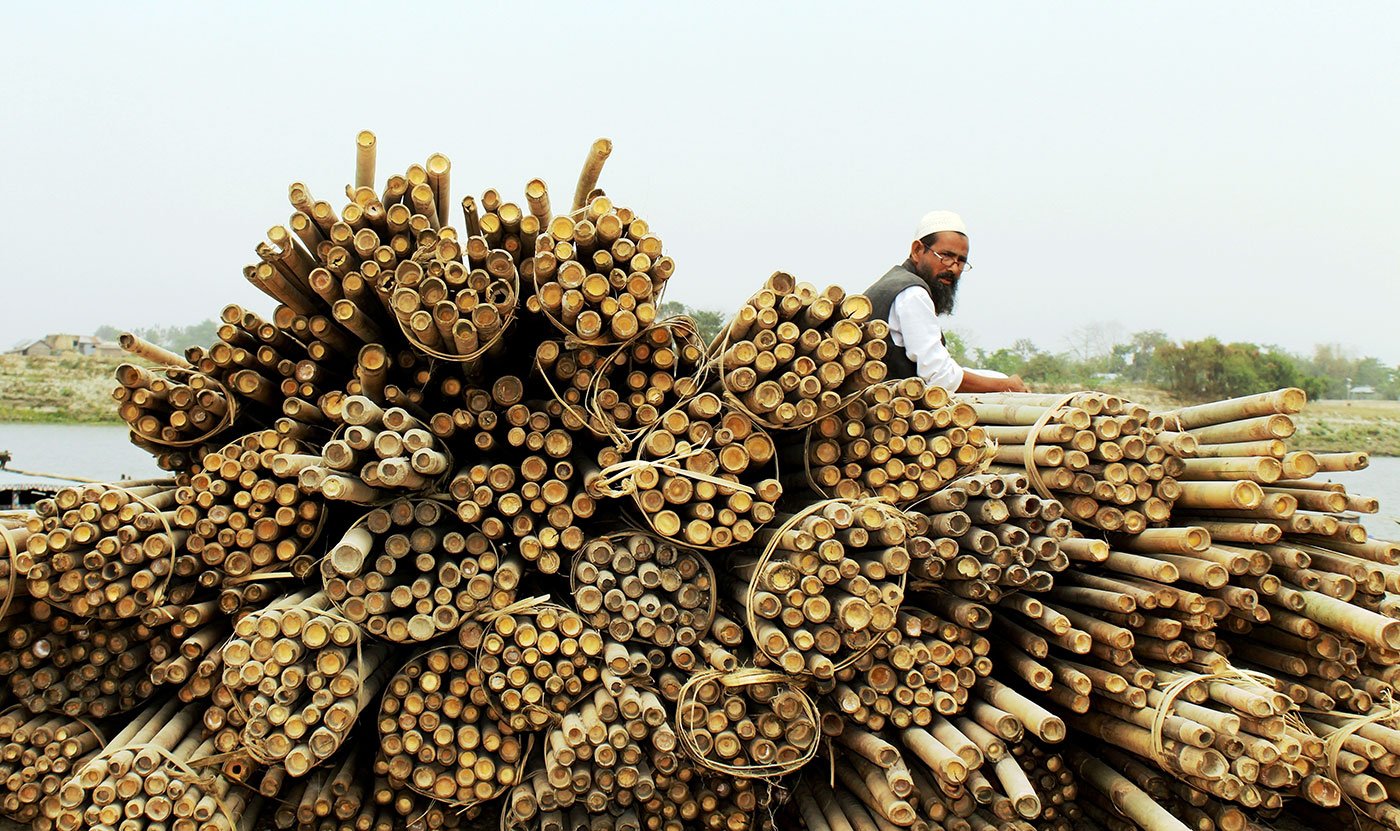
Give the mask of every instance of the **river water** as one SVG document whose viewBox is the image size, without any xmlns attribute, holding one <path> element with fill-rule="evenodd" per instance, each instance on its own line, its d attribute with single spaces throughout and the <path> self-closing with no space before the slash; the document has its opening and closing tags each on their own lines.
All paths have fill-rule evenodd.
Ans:
<svg viewBox="0 0 1400 831">
<path fill-rule="evenodd" d="M 148 453 L 129 442 L 127 430 L 122 426 L 103 425 L 30 424 L 0 423 L 0 451 L 8 451 L 13 455 L 8 467 L 18 470 L 54 476 L 73 476 L 87 479 L 112 480 L 123 478 L 147 478 L 162 474 Z"/>
<path fill-rule="evenodd" d="M 98 425 L 0 424 L 0 450 L 9 450 L 13 455 L 11 468 L 48 474 L 77 476 L 92 479 L 143 478 L 161 474 L 147 453 L 129 443 L 125 427 Z M 1331 475 L 1332 480 L 1345 484 L 1350 492 L 1378 498 L 1381 504 L 1380 514 L 1362 516 L 1363 522 L 1374 536 L 1389 539 L 1400 539 L 1400 457 L 1373 457 L 1367 470 Z"/>
</svg>

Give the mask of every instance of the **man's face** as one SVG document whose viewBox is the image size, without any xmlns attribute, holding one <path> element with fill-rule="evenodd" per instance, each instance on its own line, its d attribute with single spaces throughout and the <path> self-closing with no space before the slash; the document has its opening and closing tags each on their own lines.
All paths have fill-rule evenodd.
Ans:
<svg viewBox="0 0 1400 831">
<path fill-rule="evenodd" d="M 929 287 L 934 299 L 937 311 L 942 315 L 953 312 L 957 287 L 967 261 L 970 248 L 968 237 L 956 232 L 939 232 L 930 246 L 926 246 L 920 241 L 914 241 L 911 253 L 915 273 L 923 279 Z"/>
</svg>

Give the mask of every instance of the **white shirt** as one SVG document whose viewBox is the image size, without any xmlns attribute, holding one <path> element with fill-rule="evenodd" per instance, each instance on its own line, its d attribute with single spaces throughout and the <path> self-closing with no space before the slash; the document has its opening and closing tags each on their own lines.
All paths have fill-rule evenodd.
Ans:
<svg viewBox="0 0 1400 831">
<path fill-rule="evenodd" d="M 956 391 L 963 381 L 964 370 L 952 357 L 944 344 L 936 310 L 929 292 L 915 285 L 899 293 L 892 304 L 888 317 L 892 343 L 903 348 L 911 361 L 915 364 L 918 375 L 928 384 L 940 386 L 951 392 Z"/>
</svg>

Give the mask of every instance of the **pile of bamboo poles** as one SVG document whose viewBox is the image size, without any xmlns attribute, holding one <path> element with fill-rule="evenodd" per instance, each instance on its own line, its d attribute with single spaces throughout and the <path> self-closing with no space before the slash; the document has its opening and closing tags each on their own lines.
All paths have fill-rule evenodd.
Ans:
<svg viewBox="0 0 1400 831">
<path fill-rule="evenodd" d="M 776 447 L 772 437 L 743 413 L 725 408 L 717 394 L 703 393 L 665 415 L 659 424 L 639 441 L 637 459 L 603 466 L 602 475 L 591 480 L 589 492 L 598 495 L 631 495 L 649 526 L 661 535 L 692 547 L 719 548 L 753 541 L 760 527 L 775 518 L 774 506 L 784 491 L 779 479 L 768 474 L 776 472 Z M 620 489 L 602 483 L 615 473 Z M 601 462 L 619 457 L 614 451 L 599 458 Z"/>
<path fill-rule="evenodd" d="M 177 601 L 189 595 L 194 585 L 183 583 L 198 571 L 197 561 L 183 550 L 189 531 L 174 529 L 176 494 L 172 481 L 122 487 L 94 485 L 64 488 L 35 505 L 42 527 L 26 534 L 25 549 L 15 557 L 15 566 L 26 575 L 28 592 L 82 617 L 109 619 L 132 617 L 169 599 Z M 182 585 L 171 586 L 178 576 Z"/>
<path fill-rule="evenodd" d="M 0 717 L 0 809 L 34 818 L 40 831 L 295 828 L 307 831 L 458 828 L 475 817 L 507 827 L 643 831 L 801 827 L 837 831 L 1193 828 L 1241 831 L 1300 804 L 1324 812 L 1355 802 L 1365 827 L 1400 827 L 1400 740 L 1390 703 L 1400 677 L 1400 547 L 1368 539 L 1355 516 L 1377 505 L 1313 476 L 1364 466 L 1365 454 L 1307 454 L 1286 446 L 1302 398 L 1290 390 L 1156 415 L 1105 394 L 949 396 L 914 380 L 884 381 L 885 323 L 871 319 L 868 300 L 774 275 L 707 350 L 684 319 L 653 319 L 672 264 L 646 225 L 595 188 L 607 144 L 594 145 L 568 214 L 555 216 L 542 180 L 528 183 L 524 208 L 491 191 L 463 200 L 461 233 L 450 222 L 448 160 L 438 155 L 375 188 L 373 135 L 363 134 L 349 203 L 339 212 L 293 184 L 291 222 L 271 231 L 246 276 L 279 303 L 270 315 L 225 307 L 215 343 L 174 356 L 134 338 L 117 397 L 134 436 L 176 480 L 72 489 L 23 519 L 0 520 L 0 704 L 21 704 Z M 130 725 L 103 750 L 73 723 L 124 715 Z M 335 501 L 371 503 L 360 516 Z"/>
<path fill-rule="evenodd" d="M 797 282 L 792 276 L 778 271 L 747 301 L 711 346 L 711 357 L 727 400 L 766 427 L 783 430 L 803 427 L 839 409 L 846 399 L 885 379 L 888 371 L 883 361 L 889 325 L 879 319 L 871 320 L 871 303 L 862 295 L 848 295 L 835 285 L 820 292 L 810 284 Z"/>
<path fill-rule="evenodd" d="M 783 461 L 804 467 L 807 486 L 826 496 L 844 498 L 878 496 L 894 504 L 908 504 L 932 495 L 957 476 L 973 468 L 984 456 L 985 436 L 970 405 L 950 402 L 946 390 L 912 378 L 884 382 L 867 388 L 838 411 L 823 417 L 809 428 L 804 444 L 784 447 Z"/>
<path fill-rule="evenodd" d="M 1061 548 L 1080 549 L 1093 543 L 1080 539 L 1071 539 L 1072 527 L 1057 499 L 1042 499 L 1029 492 L 1029 481 L 1023 474 L 968 474 L 909 510 L 915 521 L 911 574 L 914 580 L 941 584 L 955 594 L 973 600 L 996 603 L 1003 595 L 1021 590 L 1046 591 L 1054 584 L 1054 574 L 1067 568 L 1071 560 Z"/>
<path fill-rule="evenodd" d="M 779 527 L 763 529 L 757 538 L 764 548 L 736 553 L 729 560 L 729 572 L 738 578 L 730 587 L 730 599 L 743 615 L 762 661 L 793 675 L 808 673 L 824 680 L 878 645 L 897 624 L 911 557 L 905 545 L 914 524 L 907 515 L 878 500 L 836 500 L 815 503 L 797 514 L 776 516 Z"/>
<path fill-rule="evenodd" d="M 715 614 L 718 587 L 712 565 L 699 553 L 641 532 L 603 536 L 590 541 L 575 557 L 571 572 L 572 594 L 576 608 L 599 630 L 621 644 L 634 639 L 662 647 L 697 645 L 707 634 Z"/>
<path fill-rule="evenodd" d="M 525 563 L 515 554 L 502 555 L 484 533 L 461 522 L 444 502 L 401 499 L 369 512 L 347 532 L 320 563 L 320 576 L 327 596 L 347 619 L 375 637 L 398 643 L 424 642 L 458 629 L 464 619 L 480 609 L 502 609 L 514 601 Z"/>
<path fill-rule="evenodd" d="M 291 777 L 301 777 L 331 757 L 346 740 L 360 713 L 372 702 L 393 669 L 386 646 L 367 642 L 358 627 L 336 614 L 326 593 L 307 590 L 277 599 L 262 610 L 239 619 L 222 650 L 222 681 L 236 697 L 236 709 L 247 717 L 241 733 L 241 743 L 259 764 L 280 766 Z"/>
<path fill-rule="evenodd" d="M 614 344 L 627 342 L 656 321 L 661 296 L 676 267 L 674 261 L 663 253 L 662 242 L 633 210 L 615 205 L 607 196 L 597 195 L 572 214 L 549 217 L 547 194 L 542 205 L 530 205 L 540 219 L 541 233 L 534 245 L 532 273 L 534 291 L 525 304 L 530 311 L 542 315 L 562 333 L 584 344 Z"/>
<path fill-rule="evenodd" d="M 1181 489 L 1176 476 L 1183 471 L 1181 458 L 1192 442 L 1169 432 L 1161 437 L 1163 420 L 1143 407 L 1109 394 L 1086 392 L 1063 396 L 1027 393 L 993 393 L 957 396 L 956 400 L 971 404 L 987 436 L 998 443 L 993 472 L 1025 472 L 1041 497 L 1060 499 L 1072 519 L 1106 531 L 1140 532 L 1151 524 L 1166 522 Z"/>
</svg>

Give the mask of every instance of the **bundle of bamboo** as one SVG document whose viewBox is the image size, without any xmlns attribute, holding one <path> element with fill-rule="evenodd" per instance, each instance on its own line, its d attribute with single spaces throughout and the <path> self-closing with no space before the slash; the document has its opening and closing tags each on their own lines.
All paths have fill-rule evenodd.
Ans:
<svg viewBox="0 0 1400 831">
<path fill-rule="evenodd" d="M 171 447 L 190 447 L 211 439 L 230 426 L 237 417 L 237 405 L 226 387 L 208 375 L 177 366 L 169 367 L 161 374 L 138 365 L 122 364 L 116 370 L 117 385 L 112 396 L 118 403 L 118 415 L 136 436 L 156 445 Z"/>
<path fill-rule="evenodd" d="M 262 610 L 238 619 L 231 638 L 222 646 L 222 681 L 234 694 L 236 711 L 247 715 L 239 741 L 260 765 L 279 765 L 290 776 L 299 778 L 330 758 L 346 740 L 360 713 L 372 702 L 393 669 L 386 646 L 363 642 L 360 630 L 334 612 L 328 594 L 307 589 L 278 599 Z"/>
<path fill-rule="evenodd" d="M 501 555 L 483 532 L 461 523 L 446 504 L 437 501 L 400 499 L 368 513 L 348 530 L 319 565 L 326 594 L 347 619 L 374 636 L 397 643 L 424 642 L 459 628 L 462 620 L 480 609 L 501 609 L 513 602 L 525 565 L 517 555 Z"/>
<path fill-rule="evenodd" d="M 271 429 L 246 435 L 203 457 L 199 471 L 177 489 L 173 524 L 187 533 L 183 548 L 207 567 L 195 576 L 199 586 L 219 589 L 219 604 L 226 614 L 256 605 L 272 596 L 272 591 L 261 575 L 286 573 L 301 579 L 311 572 L 314 561 L 308 550 L 318 537 L 325 522 L 325 505 L 299 488 L 294 473 L 278 474 L 277 456 L 301 455 L 302 444 Z"/>
<path fill-rule="evenodd" d="M 476 664 L 473 651 L 455 644 L 431 650 L 409 661 L 390 679 L 378 713 L 379 736 L 391 778 L 403 781 L 418 792 L 455 805 L 468 805 L 489 800 L 521 781 L 521 770 L 530 745 L 492 714 L 481 669 Z"/>
<path fill-rule="evenodd" d="M 775 468 L 776 447 L 771 437 L 743 413 L 725 409 L 717 395 L 704 392 L 665 414 L 660 423 L 640 440 L 637 460 L 605 465 L 600 475 L 589 479 L 589 492 L 599 496 L 632 496 L 650 527 L 661 535 L 692 547 L 721 548 L 754 540 L 758 528 L 775 518 L 774 506 L 784 491 L 777 478 L 764 475 Z M 609 484 L 615 479 L 621 487 Z"/>
<path fill-rule="evenodd" d="M 851 721 L 873 731 L 894 728 L 926 727 L 942 717 L 961 712 L 977 679 L 991 672 L 990 642 L 977 631 L 918 608 L 906 606 L 900 610 L 896 627 L 871 650 L 835 674 L 836 687 L 826 696 L 836 709 Z M 933 596 L 927 599 L 936 600 L 959 618 L 968 619 L 956 605 L 971 606 L 945 597 Z M 972 622 L 985 629 L 986 616 Z"/>
<path fill-rule="evenodd" d="M 754 669 L 742 669 L 727 673 L 715 670 L 695 674 L 679 691 L 676 703 L 676 732 L 681 738 L 681 746 L 696 762 L 710 769 L 738 777 L 765 777 L 796 770 L 815 757 L 820 742 L 819 713 L 810 698 L 783 673 Z"/>
<path fill-rule="evenodd" d="M 1180 447 L 1189 447 L 1190 440 L 1178 441 L 1173 433 L 1161 438 L 1163 418 L 1152 416 L 1146 408 L 1107 394 L 1087 392 L 1060 396 L 1026 393 L 997 393 L 957 396 L 957 400 L 971 404 L 988 437 L 1000 443 L 994 457 L 999 466 L 993 472 L 1024 472 L 1044 499 L 1058 493 L 1072 519 L 1103 530 L 1136 533 L 1168 519 L 1180 489 L 1176 476 L 1181 472 Z"/>
<path fill-rule="evenodd" d="M 180 822 L 219 831 L 251 831 L 258 816 L 263 797 L 215 772 L 190 766 L 212 755 L 212 741 L 204 737 L 197 705 L 183 705 L 174 700 L 148 705 L 97 754 L 66 780 L 59 791 L 57 804 L 46 806 L 46 814 L 58 829 L 78 828 L 96 825 L 158 830 Z"/>
<path fill-rule="evenodd" d="M 339 402 L 339 411 L 344 427 L 322 447 L 320 457 L 286 454 L 280 461 L 284 475 L 296 474 L 303 490 L 323 495 L 327 499 L 366 503 L 378 501 L 397 492 L 427 490 L 453 468 L 451 452 L 425 425 L 402 407 L 381 408 L 366 396 L 350 395 Z"/>
<path fill-rule="evenodd" d="M 479 641 L 477 664 L 485 677 L 486 687 L 507 724 L 514 731 L 521 732 L 539 729 L 570 709 L 575 699 L 600 678 L 604 639 L 579 614 L 559 606 L 529 599 L 478 617 L 490 623 L 488 630 L 478 638 L 468 627 L 461 630 L 463 645 L 469 648 Z"/>
<path fill-rule="evenodd" d="M 474 236 L 468 239 L 464 251 L 455 238 L 439 238 L 426 255 L 421 241 L 414 259 L 400 262 L 389 279 L 380 282 L 381 291 L 392 285 L 389 305 L 397 323 L 412 345 L 430 355 L 469 365 L 501 354 L 505 346 L 503 337 L 514 321 L 519 305 L 520 277 L 517 263 L 507 250 L 491 247 L 490 237 Z"/>
<path fill-rule="evenodd" d="M 888 370 L 881 361 L 886 347 L 887 323 L 869 318 L 873 307 L 863 295 L 847 295 L 836 285 L 819 292 L 811 284 L 799 283 L 790 275 L 777 271 L 740 310 L 711 346 L 711 357 L 727 401 L 765 427 L 777 429 L 801 428 L 841 408 L 844 400 L 885 379 Z"/>
<path fill-rule="evenodd" d="M 572 594 L 575 604 L 593 626 L 620 643 L 635 639 L 663 647 L 696 645 L 707 634 L 715 613 L 718 588 L 711 563 L 698 553 L 643 533 L 627 533 L 594 538 L 575 556 L 571 572 Z"/>
<path fill-rule="evenodd" d="M 743 614 L 762 661 L 793 674 L 808 673 L 826 680 L 880 643 L 897 623 L 910 556 L 905 544 L 914 525 L 907 515 L 878 500 L 837 500 L 814 503 L 795 515 L 779 516 L 780 528 L 760 530 L 757 540 L 765 545 L 761 552 L 739 552 L 730 557 L 729 571 L 740 579 L 731 585 L 731 600 Z"/>
<path fill-rule="evenodd" d="M 694 321 L 684 316 L 660 320 L 617 347 L 604 347 L 553 340 L 542 341 L 535 351 L 535 365 L 558 399 L 598 437 L 610 440 L 627 450 L 639 435 L 656 424 L 664 414 L 695 395 L 701 387 L 705 346 Z"/>
<path fill-rule="evenodd" d="M 834 783 L 805 777 L 794 794 L 793 812 L 803 818 L 809 829 L 838 828 L 854 823 L 955 828 L 1079 828 L 1068 823 L 1081 817 L 1074 801 L 1078 787 L 1061 759 L 1025 736 L 1018 719 L 981 701 L 970 717 L 934 718 L 930 724 L 881 733 L 838 723 L 834 741 L 845 750 L 842 767 L 837 768 Z"/>
<path fill-rule="evenodd" d="M 160 483 L 133 483 L 129 486 L 97 485 L 64 488 L 35 506 L 41 522 L 33 532 L 26 533 L 25 549 L 14 558 L 14 565 L 27 577 L 28 593 L 81 616 L 107 619 L 132 617 L 169 599 L 178 603 L 192 593 L 193 584 L 171 587 L 176 576 L 188 579 L 198 571 L 193 557 L 182 553 L 189 532 L 173 528 L 176 493 L 171 480 Z"/>
<path fill-rule="evenodd" d="M 663 253 L 662 241 L 652 233 L 647 223 L 630 209 L 616 206 L 606 196 L 598 195 L 573 214 L 541 217 L 542 232 L 535 244 L 532 273 L 534 293 L 526 302 L 528 310 L 542 315 L 562 333 L 584 344 L 616 344 L 628 341 L 655 322 L 660 298 L 675 269 L 674 261 Z"/>
<path fill-rule="evenodd" d="M 654 692 L 624 684 L 616 695 L 601 687 L 584 697 L 557 725 L 543 734 L 542 765 L 537 769 L 554 793 L 553 803 L 564 809 L 580 804 L 592 815 L 608 813 L 635 814 L 639 804 L 656 794 L 654 772 L 673 773 L 678 767 L 677 738 L 667 722 L 668 712 Z"/>
<path fill-rule="evenodd" d="M 885 382 L 869 387 L 835 413 L 822 417 L 809 428 L 804 445 L 784 448 L 783 461 L 805 466 L 806 484 L 823 495 L 844 498 L 879 496 L 894 504 L 907 504 L 932 495 L 953 479 L 971 469 L 984 458 L 986 438 L 971 406 L 961 403 L 951 404 L 946 390 L 913 378 Z"/>
<path fill-rule="evenodd" d="M 744 829 L 756 826 L 756 812 L 771 805 L 771 791 L 758 780 L 736 779 L 707 771 L 681 757 L 674 773 L 650 771 L 656 788 L 646 798 L 638 798 L 626 807 L 610 806 L 607 810 L 591 814 L 582 802 L 569 798 L 570 805 L 559 804 L 562 793 L 548 783 L 543 770 L 538 770 L 509 793 L 503 813 L 503 826 L 514 829 L 537 828 L 543 831 L 564 831 L 576 828 L 609 828 L 618 831 L 641 831 L 648 828 L 667 828 Z"/>
<path fill-rule="evenodd" d="M 105 736 L 82 719 L 44 714 L 34 715 L 22 709 L 12 709 L 0 714 L 0 774 L 0 813 L 22 823 L 33 823 L 41 817 L 41 805 L 55 803 L 62 781 L 95 758 L 105 741 Z"/>
<path fill-rule="evenodd" d="M 300 831 L 328 831 L 332 828 L 353 828 L 368 831 L 393 831 L 397 828 L 408 828 L 414 831 L 435 831 L 459 828 L 477 818 L 481 809 L 454 807 L 418 794 L 387 774 L 388 762 L 381 754 L 368 766 L 364 761 L 367 751 L 356 749 L 310 775 L 294 781 L 283 790 L 281 782 L 262 790 L 263 795 L 278 800 L 271 819 L 275 828 Z"/>
<path fill-rule="evenodd" d="M 24 605 L 24 623 L 8 622 L 4 650 L 0 650 L 0 676 L 6 677 L 11 693 L 33 713 L 48 712 L 99 718 L 133 709 L 156 693 L 156 685 L 151 678 L 151 667 L 177 651 L 178 644 L 166 628 L 149 626 L 139 620 L 123 619 L 112 620 L 82 619 L 65 614 L 46 601 L 36 600 Z"/>
<path fill-rule="evenodd" d="M 461 520 L 477 525 L 489 539 L 515 538 L 520 556 L 546 574 L 558 573 L 564 565 L 563 556 L 581 549 L 585 539 L 580 523 L 592 517 L 596 509 L 595 497 L 584 491 L 581 472 L 574 460 L 575 438 L 569 428 L 578 424 L 559 401 L 523 400 L 524 383 L 514 375 L 500 377 L 488 391 L 471 388 L 464 392 L 467 408 L 456 410 L 450 419 L 435 419 L 437 434 L 470 431 L 476 462 L 457 471 L 447 486 Z"/>
</svg>

